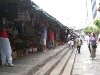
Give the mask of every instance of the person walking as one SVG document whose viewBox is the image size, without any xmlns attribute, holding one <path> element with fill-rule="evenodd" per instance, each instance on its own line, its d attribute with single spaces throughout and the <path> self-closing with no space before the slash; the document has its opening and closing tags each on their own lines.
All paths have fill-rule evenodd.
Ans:
<svg viewBox="0 0 100 75">
<path fill-rule="evenodd" d="M 88 47 L 90 53 L 91 53 L 90 42 L 89 43 L 90 36 L 91 35 L 87 36 L 87 41 L 86 39 Z"/>
<path fill-rule="evenodd" d="M 6 28 L 7 20 L 4 16 L 2 19 L 2 21 L 0 21 L 0 50 L 2 63 L 2 66 L 8 66 L 13 67 L 14 65 L 12 63 L 12 50 L 10 44 L 10 42 L 8 38 L 8 28 Z"/>
<path fill-rule="evenodd" d="M 92 32 L 90 37 L 89 40 L 91 53 L 90 52 L 90 57 L 92 60 L 96 57 L 96 53 L 97 43 L 96 42 L 97 40 L 95 36 L 95 33 Z"/>
<path fill-rule="evenodd" d="M 72 47 L 73 48 L 75 48 L 75 37 L 74 33 L 71 33 L 70 39 Z"/>
<path fill-rule="evenodd" d="M 79 35 L 77 39 L 76 40 L 76 44 L 78 53 L 79 55 L 80 51 L 82 43 L 82 40 Z"/>
</svg>

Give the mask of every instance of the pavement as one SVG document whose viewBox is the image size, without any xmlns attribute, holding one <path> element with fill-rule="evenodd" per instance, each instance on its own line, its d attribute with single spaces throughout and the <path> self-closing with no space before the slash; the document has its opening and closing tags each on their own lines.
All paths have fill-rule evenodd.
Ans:
<svg viewBox="0 0 100 75">
<path fill-rule="evenodd" d="M 48 59 L 53 58 L 51 57 L 58 54 L 56 53 L 60 53 L 58 52 L 62 51 L 62 49 L 66 48 L 67 44 L 59 46 L 54 49 L 51 49 L 44 53 L 43 52 L 39 52 L 28 55 L 24 57 L 20 58 L 16 60 L 14 60 L 14 64 L 15 66 L 14 67 L 10 67 L 6 66 L 7 67 L 1 67 L 0 65 L 0 75 L 32 75 L 30 74 L 32 69 L 32 72 L 35 67 L 37 67 L 38 68 L 42 66 L 40 65 L 42 65 L 47 61 L 45 60 L 50 60 Z"/>
<path fill-rule="evenodd" d="M 0 67 L 0 75 L 31 75 L 31 70 L 32 70 L 35 68 L 33 67 L 40 66 L 38 67 L 37 68 L 41 67 L 42 64 L 46 62 L 43 61 L 48 60 L 50 59 L 47 59 L 55 55 L 67 46 L 65 45 L 67 44 L 59 46 L 57 48 L 49 50 L 45 53 L 39 52 L 32 54 L 29 55 L 16 60 L 14 60 L 14 62 L 15 66 L 13 67 Z M 81 48 L 81 52 L 79 55 L 77 52 L 74 65 L 72 72 L 72 74 L 70 75 L 100 75 L 100 43 L 98 44 L 96 54 L 96 58 L 93 60 L 90 59 L 90 54 L 88 48 L 87 43 L 84 43 Z M 67 73 L 66 75 L 68 75 Z"/>
<path fill-rule="evenodd" d="M 100 75 L 100 43 L 98 43 L 96 54 L 96 58 L 93 60 L 90 59 L 90 55 L 89 50 L 87 44 L 88 43 L 84 43 L 81 49 L 81 53 L 76 55 L 76 58 L 73 70 L 72 75 Z"/>
</svg>

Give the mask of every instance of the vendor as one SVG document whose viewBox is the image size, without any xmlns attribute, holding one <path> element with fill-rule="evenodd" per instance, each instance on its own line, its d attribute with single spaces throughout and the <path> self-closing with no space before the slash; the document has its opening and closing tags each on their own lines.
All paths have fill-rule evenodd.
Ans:
<svg viewBox="0 0 100 75">
<path fill-rule="evenodd" d="M 2 63 L 2 66 L 6 66 L 13 67 L 14 65 L 12 63 L 12 50 L 10 44 L 10 42 L 8 38 L 9 34 L 8 36 L 8 30 L 9 30 L 7 26 L 8 22 L 6 18 L 4 16 L 0 21 L 0 50 Z"/>
</svg>

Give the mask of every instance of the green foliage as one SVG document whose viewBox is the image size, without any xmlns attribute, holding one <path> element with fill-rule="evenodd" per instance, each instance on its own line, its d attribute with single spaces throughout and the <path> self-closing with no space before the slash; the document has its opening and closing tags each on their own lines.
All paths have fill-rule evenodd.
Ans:
<svg viewBox="0 0 100 75">
<path fill-rule="evenodd" d="M 91 33 L 92 32 L 92 28 L 88 27 L 84 28 L 84 33 L 87 34 Z"/>
<path fill-rule="evenodd" d="M 89 33 L 93 32 L 97 34 L 99 34 L 100 32 L 100 19 L 96 19 L 91 26 L 89 26 L 85 28 L 84 27 L 84 32 L 85 34 L 89 34 Z"/>
<path fill-rule="evenodd" d="M 87 34 L 91 34 L 89 33 L 93 32 L 97 34 L 99 33 L 99 29 L 91 26 L 84 28 L 84 33 Z"/>
<path fill-rule="evenodd" d="M 97 19 L 94 21 L 95 27 L 96 25 L 99 30 L 100 28 L 100 19 Z"/>
</svg>

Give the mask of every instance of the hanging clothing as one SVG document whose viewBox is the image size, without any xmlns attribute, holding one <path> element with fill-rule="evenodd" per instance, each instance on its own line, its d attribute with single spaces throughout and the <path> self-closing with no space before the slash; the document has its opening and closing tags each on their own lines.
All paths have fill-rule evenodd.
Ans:
<svg viewBox="0 0 100 75">
<path fill-rule="evenodd" d="M 55 32 L 51 31 L 49 33 L 49 40 L 54 40 L 54 33 Z"/>
</svg>

